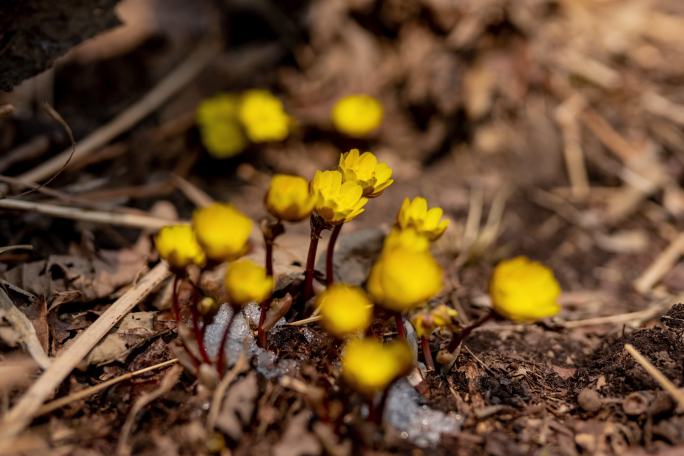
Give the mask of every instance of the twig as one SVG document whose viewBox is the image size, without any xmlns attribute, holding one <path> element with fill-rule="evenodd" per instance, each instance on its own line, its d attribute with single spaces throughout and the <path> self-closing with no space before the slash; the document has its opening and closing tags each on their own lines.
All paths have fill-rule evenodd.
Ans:
<svg viewBox="0 0 684 456">
<path fill-rule="evenodd" d="M 132 227 L 136 228 L 157 230 L 169 224 L 180 223 L 184 223 L 183 221 L 169 220 L 144 214 L 134 214 L 89 210 L 73 207 L 33 202 L 9 198 L 5 199 L 0 199 L 0 209 L 6 209 L 30 211 L 39 213 L 55 217 L 91 222 Z"/>
<path fill-rule="evenodd" d="M 72 161 L 80 160 L 102 146 L 129 129 L 160 106 L 173 95 L 195 78 L 204 67 L 209 64 L 218 52 L 217 46 L 212 43 L 201 43 L 189 57 L 162 80 L 149 92 L 141 99 L 109 122 L 86 137 L 78 144 L 73 152 Z M 60 169 L 72 152 L 71 147 L 41 164 L 37 167 L 19 176 L 22 180 L 38 182 L 50 176 Z"/>
<path fill-rule="evenodd" d="M 627 352 L 645 369 L 647 373 L 653 377 L 656 382 L 676 400 L 680 409 L 684 409 L 684 393 L 679 389 L 658 369 L 652 364 L 631 344 L 625 344 L 624 347 Z"/>
<path fill-rule="evenodd" d="M 564 157 L 573 196 L 579 199 L 585 198 L 589 193 L 590 187 L 581 144 L 581 131 L 578 120 L 579 114 L 584 107 L 584 100 L 578 95 L 573 95 L 565 101 L 556 109 L 555 116 L 557 122 L 561 128 Z"/>
<path fill-rule="evenodd" d="M 172 183 L 197 207 L 205 207 L 215 202 L 215 200 L 205 192 L 184 178 L 176 174 L 172 174 Z"/>
<path fill-rule="evenodd" d="M 636 290 L 643 294 L 649 291 L 674 265 L 682 254 L 684 254 L 684 232 L 676 237 L 664 251 L 660 253 L 647 269 L 634 281 L 634 286 Z"/>
<path fill-rule="evenodd" d="M 179 360 L 175 358 L 131 372 L 126 373 L 101 383 L 88 387 L 64 397 L 55 400 L 45 404 L 34 414 L 35 417 L 44 415 L 49 413 L 71 403 L 93 395 L 114 385 L 151 371 L 160 369 L 176 363 Z"/>
<path fill-rule="evenodd" d="M 140 411 L 149 404 L 170 391 L 178 381 L 183 369 L 181 366 L 173 366 L 163 377 L 158 388 L 154 390 L 144 394 L 137 398 L 131 409 L 121 430 L 120 438 L 117 445 L 116 455 L 126 455 L 130 454 L 130 449 L 128 445 L 128 440 L 137 416 Z"/>
<path fill-rule="evenodd" d="M 315 315 L 310 317 L 296 321 L 286 323 L 286 326 L 303 326 L 320 320 L 322 316 L 318 315 Z"/>
<path fill-rule="evenodd" d="M 239 358 L 231 370 L 226 373 L 226 374 L 219 383 L 214 391 L 210 408 L 207 419 L 207 427 L 209 431 L 212 431 L 215 427 L 225 394 L 228 388 L 233 381 L 247 366 L 247 359 L 243 350 Z"/>
<path fill-rule="evenodd" d="M 3 156 L 0 160 L 0 172 L 3 172 L 16 163 L 26 160 L 37 158 L 48 150 L 50 145 L 50 138 L 46 135 L 39 135 L 27 142 L 3 154 Z"/>
<path fill-rule="evenodd" d="M 24 394 L 0 423 L 0 453 L 10 445 L 14 437 L 28 425 L 36 412 L 44 402 L 75 367 L 109 331 L 126 314 L 143 300 L 161 284 L 169 275 L 169 269 L 166 263 L 162 262 L 149 271 L 139 282 L 118 299 L 94 322 L 64 350 L 54 359 L 51 365 Z"/>
<path fill-rule="evenodd" d="M 635 321 L 645 321 L 655 317 L 661 313 L 665 306 L 663 305 L 656 305 L 643 310 L 634 312 L 585 319 L 581 320 L 567 321 L 562 324 L 563 327 L 568 328 L 574 328 L 590 326 L 594 326 L 608 324 L 622 324 Z"/>
<path fill-rule="evenodd" d="M 17 308 L 4 290 L 0 287 L 0 310 L 4 310 L 4 317 L 9 320 L 17 334 L 19 335 L 21 342 L 31 356 L 42 369 L 46 369 L 50 366 L 51 360 L 45 352 L 41 344 L 33 325 L 26 315 Z"/>
</svg>

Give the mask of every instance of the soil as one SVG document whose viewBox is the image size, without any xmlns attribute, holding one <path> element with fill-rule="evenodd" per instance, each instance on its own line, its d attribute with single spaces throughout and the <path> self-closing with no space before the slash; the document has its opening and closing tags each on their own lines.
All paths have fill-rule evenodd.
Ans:
<svg viewBox="0 0 684 456">
<path fill-rule="evenodd" d="M 125 27 L 79 46 L 43 75 L 0 97 L 17 110 L 0 118 L 0 176 L 20 176 L 71 145 L 64 127 L 36 106 L 49 100 L 80 141 L 140 99 L 207 37 L 221 43 L 222 50 L 197 77 L 163 105 L 81 161 L 71 163 L 44 187 L 25 194 L 20 184 L 2 191 L 25 201 L 187 220 L 198 203 L 197 193 L 178 183 L 177 175 L 215 200 L 230 201 L 257 221 L 267 215 L 261 201 L 273 173 L 294 173 L 310 178 L 317 169 L 335 168 L 339 153 L 353 146 L 372 151 L 393 168 L 395 183 L 342 231 L 336 266 L 340 280 L 361 281 L 404 198 L 423 195 L 453 221 L 432 250 L 447 273 L 443 292 L 428 305 L 446 304 L 456 309 L 464 326 L 489 312 L 488 281 L 499 260 L 523 253 L 552 267 L 563 289 L 561 314 L 534 324 L 516 324 L 497 317 L 475 330 L 458 350 L 452 364 L 426 371 L 421 354 L 417 370 L 405 380 L 417 393 L 407 406 L 459 424 L 427 441 L 388 421 L 374 423 L 367 399 L 340 380 L 340 344 L 315 323 L 274 326 L 266 351 L 234 369 L 216 427 L 207 424 L 217 379 L 185 362 L 170 304 L 168 282 L 134 308 L 128 328 L 114 327 L 97 362 L 85 357 L 49 399 L 58 398 L 179 356 L 185 369 L 166 367 L 130 378 L 32 419 L 13 454 L 324 454 L 601 455 L 684 454 L 684 418 L 675 399 L 624 349 L 630 343 L 678 388 L 684 387 L 684 266 L 681 248 L 655 280 L 642 287 L 645 272 L 680 238 L 684 213 L 684 133 L 683 106 L 684 10 L 677 0 L 580 2 L 475 0 L 459 2 L 385 0 L 286 2 L 168 2 L 126 0 L 117 11 Z M 31 211 L 1 209 L 0 242 L 3 246 L 31 245 L 0 252 L 2 287 L 35 331 L 39 346 L 51 357 L 57 356 L 158 261 L 150 241 L 154 230 L 63 219 Z M 48 12 L 70 26 L 33 15 L 11 2 L 14 8 L 0 14 L 0 89 L 6 89 L 51 63 L 56 56 L 114 23 L 111 2 L 99 2 L 99 19 L 84 21 L 84 2 L 61 2 Z M 197 102 L 220 91 L 238 92 L 251 87 L 267 88 L 281 98 L 298 126 L 284 142 L 253 145 L 236 157 L 218 161 L 205 151 L 193 118 Z M 333 130 L 328 113 L 337 97 L 359 91 L 377 96 L 386 112 L 377 134 L 354 141 Z M 274 253 L 281 285 L 300 281 L 309 239 L 308 222 L 287 225 Z M 0 367 L 31 358 L 12 320 L 0 309 Z M 16 404 L 41 371 L 31 366 L 7 386 L 0 382 L 2 411 Z M 283 318 L 291 324 L 309 315 L 293 285 L 277 294 L 293 291 L 295 303 Z M 387 339 L 397 337 L 392 319 L 378 314 L 370 331 Z M 434 355 L 448 345 L 450 334 L 436 332 L 429 341 Z M 17 45 L 36 47 L 25 36 L 57 43 L 31 55 Z M 220 268 L 207 276 L 208 288 L 220 289 Z M 263 252 L 257 238 L 252 255 L 260 260 Z"/>
</svg>

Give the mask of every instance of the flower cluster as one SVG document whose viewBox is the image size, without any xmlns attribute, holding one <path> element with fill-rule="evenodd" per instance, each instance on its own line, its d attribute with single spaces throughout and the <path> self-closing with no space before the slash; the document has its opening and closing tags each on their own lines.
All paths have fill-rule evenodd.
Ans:
<svg viewBox="0 0 684 456">
<path fill-rule="evenodd" d="M 203 144 L 211 155 L 217 158 L 229 158 L 243 151 L 250 142 L 257 143 L 283 141 L 289 134 L 293 123 L 291 117 L 287 114 L 281 101 L 268 91 L 260 89 L 252 89 L 240 94 L 220 93 L 201 102 L 197 110 L 196 118 Z"/>
</svg>

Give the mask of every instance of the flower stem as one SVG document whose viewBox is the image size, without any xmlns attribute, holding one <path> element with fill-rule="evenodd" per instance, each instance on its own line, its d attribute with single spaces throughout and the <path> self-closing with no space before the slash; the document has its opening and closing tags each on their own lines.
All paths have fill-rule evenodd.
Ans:
<svg viewBox="0 0 684 456">
<path fill-rule="evenodd" d="M 323 225 L 316 220 L 315 215 L 311 215 L 311 236 L 307 258 L 303 297 L 304 302 L 308 301 L 313 295 L 313 288 L 314 270 L 317 248 L 321 233 L 324 227 Z"/>
<path fill-rule="evenodd" d="M 219 376 L 222 376 L 225 365 L 225 346 L 227 341 L 234 321 L 236 316 L 239 311 L 239 308 L 232 307 L 232 314 L 227 323 L 222 335 L 218 349 L 218 357 L 216 366 Z"/>
<path fill-rule="evenodd" d="M 395 315 L 395 322 L 398 335 L 399 339 L 404 340 L 406 340 L 406 333 L 403 321 L 403 318 L 401 314 L 397 312 Z"/>
<path fill-rule="evenodd" d="M 343 226 L 343 222 L 339 224 L 334 226 L 330 238 L 329 238 L 326 256 L 326 285 L 330 286 L 334 283 L 333 268 L 334 251 L 336 243 L 340 233 Z"/>
<path fill-rule="evenodd" d="M 277 236 L 284 233 L 284 227 L 281 221 L 277 220 L 274 224 L 267 221 L 262 222 L 261 226 L 265 247 L 265 268 L 268 276 L 274 276 L 273 259 L 274 242 Z M 264 299 L 260 304 L 260 313 L 259 322 L 257 330 L 257 343 L 260 348 L 265 348 L 267 341 L 267 337 L 263 328 L 273 297 L 272 295 Z"/>
<path fill-rule="evenodd" d="M 495 316 L 495 312 L 491 310 L 478 320 L 468 326 L 464 328 L 459 332 L 453 335 L 448 347 L 448 351 L 452 352 L 457 349 L 462 342 L 471 334 L 473 330 L 481 326 Z"/>
<path fill-rule="evenodd" d="M 196 304 L 196 294 L 193 294 L 193 301 L 191 304 L 191 314 L 193 329 L 193 331 L 200 355 L 204 363 L 211 364 L 211 360 L 206 350 L 203 337 L 203 331 L 200 326 L 200 322 L 199 313 Z"/>
<path fill-rule="evenodd" d="M 180 305 L 178 299 L 178 291 L 179 279 L 178 275 L 174 274 L 172 293 L 172 309 L 173 313 L 177 326 L 181 324 L 181 318 Z"/>
<path fill-rule="evenodd" d="M 429 371 L 435 371 L 435 366 L 429 342 L 429 338 L 421 335 L 420 341 L 423 353 L 424 360 Z"/>
</svg>

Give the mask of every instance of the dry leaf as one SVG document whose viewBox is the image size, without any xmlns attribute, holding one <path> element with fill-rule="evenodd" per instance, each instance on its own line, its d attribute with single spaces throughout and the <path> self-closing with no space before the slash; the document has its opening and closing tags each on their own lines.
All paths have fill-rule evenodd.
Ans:
<svg viewBox="0 0 684 456">
<path fill-rule="evenodd" d="M 38 337 L 35 329 L 28 318 L 16 307 L 4 290 L 0 288 L 0 320 L 4 320 L 8 321 L 17 337 L 16 340 L 22 344 L 37 363 L 44 369 L 50 365 L 50 361 Z M 5 330 L 0 336 L 4 339 L 11 337 L 12 335 Z"/>
<path fill-rule="evenodd" d="M 291 456 L 318 455 L 322 453 L 322 445 L 314 435 L 308 430 L 308 424 L 312 416 L 311 411 L 305 410 L 291 418 L 287 427 L 281 439 L 273 448 L 273 456 Z"/>
<path fill-rule="evenodd" d="M 245 377 L 234 384 L 228 391 L 223 402 L 222 408 L 216 421 L 216 427 L 225 433 L 234 440 L 239 440 L 243 433 L 243 427 L 250 421 L 254 411 L 258 391 L 257 378 L 256 374 L 253 370 Z"/>
<path fill-rule="evenodd" d="M 92 350 L 82 363 L 81 368 L 90 365 L 101 365 L 118 360 L 122 360 L 135 348 L 157 333 L 154 330 L 154 319 L 157 312 L 136 312 L 128 314 L 124 317 L 115 332 L 109 334 Z"/>
</svg>

